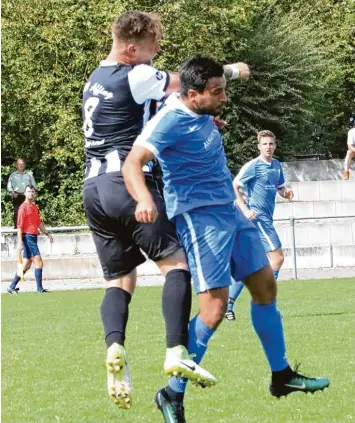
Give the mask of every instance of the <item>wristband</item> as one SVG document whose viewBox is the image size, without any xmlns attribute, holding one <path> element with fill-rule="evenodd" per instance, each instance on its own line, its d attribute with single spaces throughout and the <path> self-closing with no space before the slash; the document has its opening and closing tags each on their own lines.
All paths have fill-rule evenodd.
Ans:
<svg viewBox="0 0 355 423">
<path fill-rule="evenodd" d="M 240 72 L 238 68 L 234 66 L 231 66 L 232 70 L 232 74 L 231 79 L 232 80 L 239 78 L 240 74 Z"/>
</svg>

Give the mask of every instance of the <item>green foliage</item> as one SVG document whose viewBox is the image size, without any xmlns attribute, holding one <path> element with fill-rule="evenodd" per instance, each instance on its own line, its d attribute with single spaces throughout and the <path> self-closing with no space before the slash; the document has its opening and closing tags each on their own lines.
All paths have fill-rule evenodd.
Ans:
<svg viewBox="0 0 355 423">
<path fill-rule="evenodd" d="M 2 123 L 2 211 L 3 224 L 11 224 L 11 204 L 4 190 L 13 161 L 19 156 L 24 156 L 40 188 L 39 205 L 46 224 L 85 224 L 81 195 L 84 167 L 83 137 L 81 129 L 81 94 L 84 83 L 90 73 L 109 52 L 111 42 L 110 29 L 112 20 L 124 10 L 135 9 L 159 12 L 165 28 L 162 51 L 156 61 L 156 67 L 176 71 L 183 60 L 198 53 L 210 54 L 225 64 L 242 60 L 252 64 L 253 78 L 247 83 L 232 83 L 229 90 L 230 102 L 225 116 L 229 124 L 225 132 L 225 146 L 232 172 L 236 172 L 242 163 L 255 155 L 255 132 L 267 128 L 275 131 L 279 139 L 279 156 L 283 159 L 292 159 L 298 152 L 319 152 L 336 157 L 344 151 L 338 147 L 341 138 L 343 147 L 349 110 L 355 108 L 353 94 L 355 85 L 354 74 L 354 4 L 352 0 L 316 2 L 275 0 L 204 0 L 138 0 L 117 2 L 112 0 L 6 0 L 2 6 L 3 39 L 2 44 Z M 311 135 L 315 128 L 323 135 L 322 143 L 313 143 Z"/>
</svg>

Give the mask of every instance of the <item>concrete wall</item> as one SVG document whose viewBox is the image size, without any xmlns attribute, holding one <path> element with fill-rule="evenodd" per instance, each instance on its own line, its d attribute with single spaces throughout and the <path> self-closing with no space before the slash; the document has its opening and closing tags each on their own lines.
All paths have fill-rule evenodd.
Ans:
<svg viewBox="0 0 355 423">
<path fill-rule="evenodd" d="M 44 268 L 43 277 L 48 280 L 98 278 L 102 277 L 102 273 L 99 261 L 96 255 L 88 255 L 84 256 L 69 256 L 47 257 L 44 261 Z M 354 277 L 355 275 L 355 245 L 349 243 L 348 245 L 307 247 L 298 247 L 296 252 L 297 256 L 297 268 L 320 268 L 343 267 L 354 267 Z M 16 264 L 14 259 L 2 259 L 2 265 L 1 276 L 3 281 L 8 281 L 12 279 L 16 270 Z M 138 268 L 138 275 L 158 275 L 159 271 L 154 262 L 148 260 Z M 285 258 L 283 269 L 292 269 L 292 256 L 291 247 L 284 248 Z M 34 269 L 32 268 L 25 277 L 25 280 L 34 280 Z"/>
<path fill-rule="evenodd" d="M 292 187 L 294 193 L 294 197 L 293 201 L 303 201 L 301 202 L 311 201 L 315 202 L 322 201 L 340 201 L 344 202 L 349 201 L 355 201 L 355 179 L 346 181 L 341 180 L 333 181 L 316 181 L 294 182 L 287 180 L 287 185 Z M 278 195 L 276 198 L 277 202 L 282 202 L 287 201 Z"/>
<path fill-rule="evenodd" d="M 287 162 L 283 163 L 286 179 L 288 182 L 309 181 L 316 181 L 339 180 L 343 179 L 344 165 L 344 160 L 310 160 L 306 161 L 301 161 Z M 353 161 L 351 169 L 350 178 L 355 180 L 355 161 Z M 344 143 L 344 159 L 346 152 L 346 148 Z"/>
<path fill-rule="evenodd" d="M 337 221 L 333 220 L 329 221 L 303 221 L 295 223 L 295 231 L 296 245 L 299 247 L 310 247 L 336 245 L 355 245 L 355 220 L 346 219 Z M 46 236 L 39 236 L 38 242 L 41 253 L 44 258 L 49 257 L 55 258 L 62 256 L 82 257 L 87 255 L 92 256 L 96 256 L 96 250 L 90 233 L 70 234 L 62 234 L 58 233 L 53 235 L 55 240 L 52 245 Z M 9 259 L 16 260 L 17 254 L 16 243 L 17 239 L 16 235 L 3 235 L 2 249 L 1 254 L 3 259 Z M 290 222 L 275 222 L 275 226 L 281 241 L 284 247 L 290 247 L 292 244 L 292 236 Z"/>
</svg>

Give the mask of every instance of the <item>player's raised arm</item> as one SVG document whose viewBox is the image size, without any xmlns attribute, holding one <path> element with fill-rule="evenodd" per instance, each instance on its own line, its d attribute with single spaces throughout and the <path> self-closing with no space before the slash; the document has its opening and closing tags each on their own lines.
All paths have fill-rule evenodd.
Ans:
<svg viewBox="0 0 355 423">
<path fill-rule="evenodd" d="M 121 171 L 128 191 L 137 202 L 137 205 L 135 215 L 137 221 L 143 223 L 154 223 L 158 216 L 158 212 L 153 199 L 146 185 L 144 173 L 142 169 L 145 164 L 154 158 L 154 154 L 146 148 L 136 145 L 134 145 L 123 166 Z"/>
<path fill-rule="evenodd" d="M 250 68 L 246 63 L 242 62 L 236 62 L 238 63 L 228 64 L 223 66 L 224 70 L 224 75 L 227 82 L 236 79 L 248 80 L 250 77 Z M 171 93 L 180 91 L 180 80 L 179 73 L 176 72 L 174 73 L 169 72 L 169 83 L 168 87 L 166 91 L 166 95 L 170 95 Z"/>
<path fill-rule="evenodd" d="M 246 63 L 242 62 L 236 62 L 238 63 L 223 65 L 224 71 L 224 75 L 226 79 L 227 82 L 238 78 L 240 79 L 247 80 L 250 78 L 250 69 L 248 65 Z"/>
</svg>

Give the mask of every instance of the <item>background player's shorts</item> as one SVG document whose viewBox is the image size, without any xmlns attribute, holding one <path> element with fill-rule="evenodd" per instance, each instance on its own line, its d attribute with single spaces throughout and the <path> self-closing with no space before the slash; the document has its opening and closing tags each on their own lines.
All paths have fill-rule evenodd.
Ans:
<svg viewBox="0 0 355 423">
<path fill-rule="evenodd" d="M 231 276 L 236 280 L 242 280 L 251 274 L 267 266 L 269 262 L 261 243 L 258 232 L 254 226 L 240 211 L 233 203 L 215 206 L 208 206 L 194 209 L 175 217 L 176 227 L 182 243 L 185 249 L 196 293 L 203 292 L 210 289 L 226 287 L 231 284 Z"/>
<path fill-rule="evenodd" d="M 265 252 L 269 252 L 273 251 L 282 247 L 282 245 L 278 235 L 272 221 L 268 219 L 257 218 L 254 222 L 258 230 Z"/>
<path fill-rule="evenodd" d="M 135 213 L 136 203 L 127 191 L 122 177 L 119 172 L 112 172 L 86 180 L 84 187 L 84 206 L 88 224 L 91 230 L 104 275 L 105 280 L 113 280 L 129 273 L 135 268 L 146 260 L 141 250 L 145 252 L 150 259 L 157 261 L 164 259 L 176 251 L 181 247 L 174 225 L 167 219 L 164 202 L 155 180 L 147 180 L 148 187 L 152 195 L 159 213 L 159 217 L 154 224 L 136 222 Z"/>
<path fill-rule="evenodd" d="M 23 258 L 29 259 L 36 256 L 40 256 L 40 252 L 38 246 L 37 239 L 38 239 L 37 235 L 31 234 L 24 234 L 22 235 L 23 247 Z"/>
</svg>

